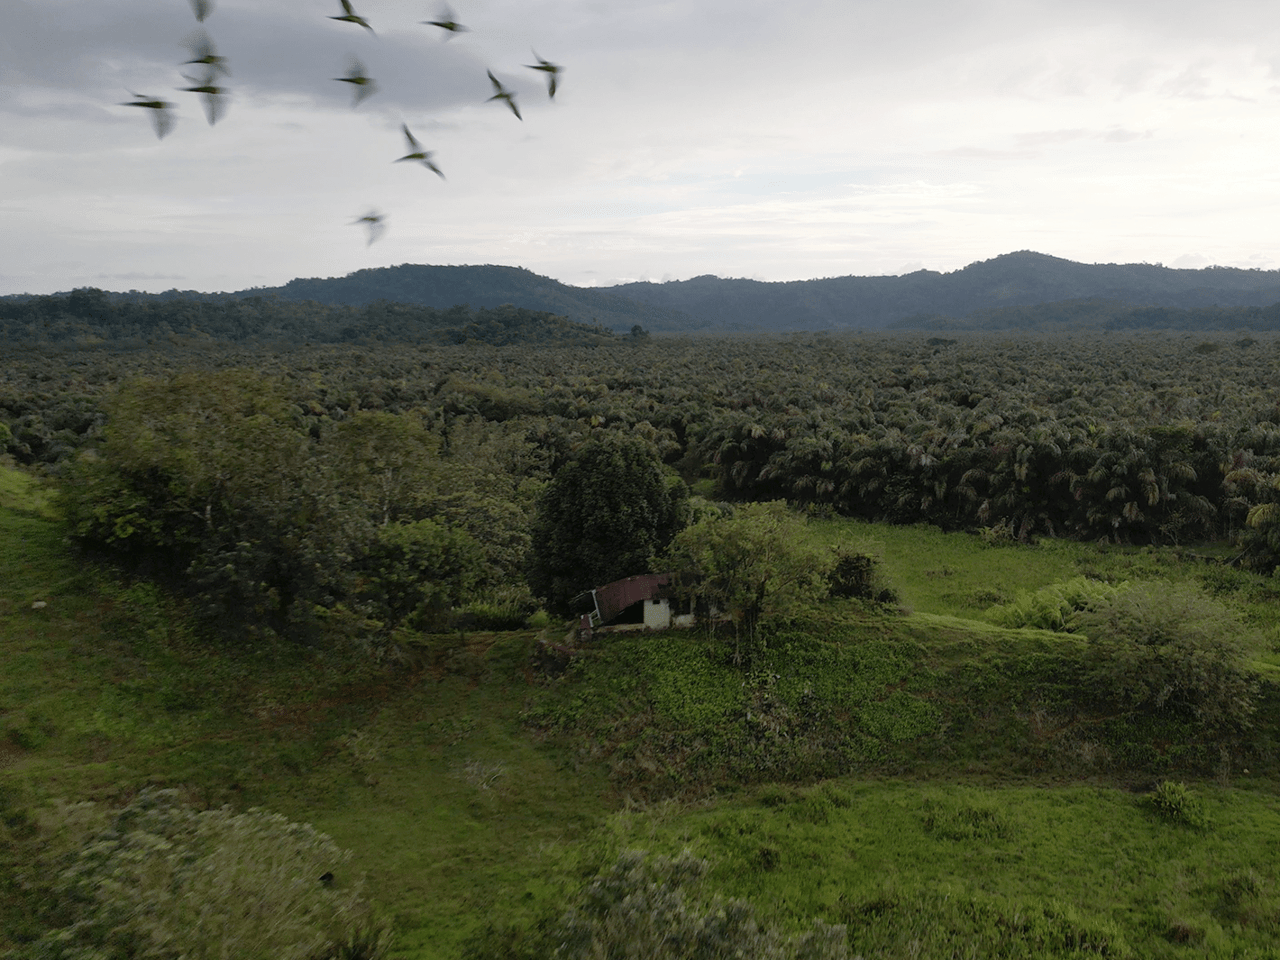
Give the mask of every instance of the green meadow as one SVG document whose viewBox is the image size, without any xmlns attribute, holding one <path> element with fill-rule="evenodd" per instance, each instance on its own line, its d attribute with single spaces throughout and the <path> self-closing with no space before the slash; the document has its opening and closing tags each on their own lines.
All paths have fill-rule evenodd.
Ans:
<svg viewBox="0 0 1280 960">
<path fill-rule="evenodd" d="M 394 931 L 393 957 L 430 958 L 551 956 L 548 933 L 590 879 L 629 849 L 673 857 L 686 850 L 710 864 L 696 897 L 745 899 L 762 922 L 795 933 L 816 919 L 845 926 L 850 953 L 867 957 L 1280 957 L 1280 772 L 1276 751 L 1280 584 L 1204 560 L 1196 550 L 1115 548 L 1054 541 L 994 546 L 973 535 L 821 518 L 808 525 L 815 542 L 853 546 L 875 556 L 897 604 L 826 601 L 771 627 L 748 664 L 732 662 L 723 643 L 701 632 L 603 637 L 570 662 L 538 655 L 539 631 L 416 636 L 393 657 L 265 643 L 238 648 L 200 636 L 184 606 L 147 583 L 126 583 L 72 555 L 44 487 L 27 475 L 0 468 L 0 952 L 24 956 L 50 924 L 49 891 L 67 850 L 68 802 L 118 808 L 147 787 L 174 788 L 193 807 L 263 808 L 314 826 L 353 854 L 335 884 L 357 884 Z M 1252 727 L 1211 739 L 1179 721 L 1139 723 L 1080 701 L 1076 635 L 999 626 L 993 609 L 1082 576 L 1101 583 L 1170 579 L 1230 606 L 1257 635 L 1251 659 L 1262 680 Z M 540 635 L 557 642 L 568 628 L 558 624 Z"/>
</svg>

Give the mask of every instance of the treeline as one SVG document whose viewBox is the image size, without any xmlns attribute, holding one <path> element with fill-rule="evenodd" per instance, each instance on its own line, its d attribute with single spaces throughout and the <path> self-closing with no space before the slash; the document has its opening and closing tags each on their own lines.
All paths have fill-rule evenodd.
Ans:
<svg viewBox="0 0 1280 960">
<path fill-rule="evenodd" d="M 953 318 L 1012 307 L 1095 299 L 1124 304 L 1129 307 L 1158 306 L 1182 309 L 1268 305 L 1280 301 L 1280 272 L 1229 268 L 1175 269 L 1156 264 L 1084 264 L 1029 251 L 1021 251 L 974 263 L 949 273 L 921 270 L 899 276 L 848 276 L 784 282 L 767 282 L 706 276 L 666 283 L 631 283 L 608 288 L 610 292 L 649 304 L 685 312 L 728 329 L 784 331 L 834 329 L 882 329 L 902 319 L 924 315 Z"/>
<path fill-rule="evenodd" d="M 463 344 L 109 351 L 35 348 L 14 353 L 0 372 L 0 444 L 19 460 L 76 480 L 111 509 L 84 505 L 77 517 L 88 537 L 122 548 L 156 516 L 167 517 L 159 553 L 150 548 L 130 555 L 158 569 L 191 567 L 196 543 L 226 558 L 275 529 L 287 577 L 273 586 L 275 574 L 247 555 L 207 571 L 215 579 L 242 561 L 255 571 L 245 587 L 253 596 L 236 602 L 284 624 L 294 597 L 321 608 L 334 596 L 380 612 L 369 617 L 391 625 L 409 614 L 366 592 L 393 546 L 422 562 L 440 549 L 470 558 L 446 595 L 463 601 L 506 588 L 524 604 L 535 503 L 542 487 L 591 440 L 621 434 L 644 442 L 695 494 L 713 500 L 786 500 L 814 511 L 983 531 L 1008 541 L 1048 536 L 1163 544 L 1232 539 L 1244 560 L 1268 569 L 1280 557 L 1280 399 L 1275 392 L 1277 343 L 1200 337 L 1024 339 L 795 336 L 768 340 L 614 338 L 593 347 Z M 115 481 L 97 479 L 86 447 L 113 464 Z"/>
<path fill-rule="evenodd" d="M 1023 306 L 1012 306 L 976 311 L 959 318 L 938 314 L 921 313 L 889 324 L 889 329 L 907 331 L 966 331 L 1035 333 L 1130 332 L 1149 330 L 1195 332 L 1280 331 L 1280 303 L 1269 306 L 1200 307 L 1187 309 L 1165 306 L 1136 307 L 1119 301 L 1089 298 Z"/>
<path fill-rule="evenodd" d="M 328 416 L 323 408 L 290 401 L 279 382 L 248 371 L 234 369 L 131 380 L 104 400 L 107 427 L 91 455 L 75 459 L 63 472 L 61 504 L 74 540 L 87 550 L 188 594 L 208 623 L 237 637 L 265 631 L 300 641 L 322 636 L 385 637 L 398 629 L 437 630 L 446 626 L 451 612 L 479 596 L 505 599 L 517 626 L 537 607 L 522 584 L 531 488 L 522 488 L 522 477 L 540 467 L 528 446 L 492 430 L 480 437 L 463 427 L 450 432 L 455 455 L 441 455 L 442 437 L 417 413 L 350 409 Z"/>
<path fill-rule="evenodd" d="M 546 311 L 582 322 L 598 323 L 617 331 L 626 331 L 638 324 L 648 329 L 685 332 L 711 326 L 683 312 L 640 302 L 607 290 L 571 286 L 522 268 L 497 265 L 469 265 L 459 266 L 403 264 L 394 267 L 368 268 L 335 278 L 297 278 L 279 287 L 241 293 L 273 294 L 285 299 L 358 306 L 382 300 L 444 308 L 463 302 L 478 307 L 493 307 L 512 302 L 537 311 Z"/>
<path fill-rule="evenodd" d="M 410 342 L 449 344 L 476 342 L 497 345 L 518 343 L 591 345 L 611 339 L 614 332 L 598 324 L 576 323 L 562 316 L 506 305 L 474 310 L 465 304 L 443 309 L 380 300 L 358 307 L 291 301 L 268 295 L 243 298 L 177 297 L 111 294 L 95 288 L 81 288 L 66 295 L 0 300 L 0 341 L 9 344 L 64 344 L 130 347 L 209 341 L 270 344 L 280 346 L 313 343 Z"/>
</svg>

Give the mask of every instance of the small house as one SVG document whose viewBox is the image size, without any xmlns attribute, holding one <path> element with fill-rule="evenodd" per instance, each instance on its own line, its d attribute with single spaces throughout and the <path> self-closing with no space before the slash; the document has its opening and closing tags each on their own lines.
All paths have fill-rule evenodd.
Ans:
<svg viewBox="0 0 1280 960">
<path fill-rule="evenodd" d="M 594 588 L 575 597 L 575 608 L 579 613 L 579 636 L 587 640 L 597 631 L 661 630 L 694 627 L 697 617 L 691 602 L 682 602 L 675 596 L 672 586 L 674 578 L 670 573 L 637 575 Z"/>
</svg>

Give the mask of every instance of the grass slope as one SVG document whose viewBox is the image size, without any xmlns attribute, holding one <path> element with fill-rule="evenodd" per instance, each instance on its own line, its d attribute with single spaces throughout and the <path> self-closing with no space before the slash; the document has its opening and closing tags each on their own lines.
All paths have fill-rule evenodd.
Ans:
<svg viewBox="0 0 1280 960">
<path fill-rule="evenodd" d="M 814 533 L 830 542 L 874 542 L 912 617 L 831 603 L 780 632 L 745 675 L 696 633 L 608 639 L 557 680 L 530 670 L 531 633 L 432 638 L 407 664 L 295 649 L 213 647 L 191 634 L 181 609 L 147 585 L 121 584 L 70 559 L 43 490 L 23 474 L 0 467 L 0 953 L 39 932 L 41 904 L 29 867 L 48 839 L 37 815 L 53 797 L 121 802 L 146 785 L 178 786 L 197 805 L 261 806 L 313 824 L 354 853 L 351 867 L 397 927 L 399 956 L 424 959 L 505 955 L 483 944 L 535 941 L 539 922 L 556 917 L 585 877 L 628 847 L 673 853 L 687 847 L 713 861 L 710 881 L 724 895 L 750 898 L 766 919 L 799 929 L 813 916 L 849 925 L 851 948 L 865 956 L 1115 957 L 1274 956 L 1280 925 L 1280 814 L 1272 748 L 1256 749 L 1249 773 L 1238 762 L 1192 784 L 1210 819 L 1201 829 L 1158 818 L 1144 798 L 1159 765 L 1128 780 L 1080 752 L 1101 739 L 1051 729 L 1055 663 L 1063 635 L 1001 629 L 979 619 L 990 604 L 1088 570 L 1114 578 L 1160 575 L 1194 579 L 1259 622 L 1276 616 L 1274 585 L 1163 552 L 1099 551 L 1079 545 L 992 549 L 967 536 L 826 521 Z M 496 939 L 471 940 L 489 927 Z"/>
</svg>

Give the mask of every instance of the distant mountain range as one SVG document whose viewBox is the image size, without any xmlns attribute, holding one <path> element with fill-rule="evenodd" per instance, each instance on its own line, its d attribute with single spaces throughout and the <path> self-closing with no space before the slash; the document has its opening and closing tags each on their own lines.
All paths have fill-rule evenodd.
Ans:
<svg viewBox="0 0 1280 960">
<path fill-rule="evenodd" d="M 295 279 L 282 286 L 215 294 L 173 290 L 162 294 L 110 294 L 110 298 L 221 300 L 272 296 L 289 301 L 313 301 L 329 305 L 363 306 L 381 300 L 444 309 L 466 303 L 474 310 L 510 304 L 530 311 L 547 311 L 574 321 L 627 332 L 637 325 L 654 332 L 783 332 L 850 329 L 947 330 L 1184 329 L 1280 329 L 1280 312 L 1257 309 L 1280 303 L 1280 272 L 1229 268 L 1175 269 L 1156 264 L 1087 264 L 1022 250 L 979 262 L 949 273 L 922 270 L 902 276 L 850 276 L 802 281 L 770 282 L 702 276 L 685 281 L 626 284 L 595 289 L 570 286 L 518 267 L 405 265 L 359 270 L 344 277 Z"/>
<path fill-rule="evenodd" d="M 381 298 L 442 308 L 465 302 L 476 308 L 511 303 L 528 309 L 549 311 L 579 322 L 598 322 L 621 332 L 637 324 L 657 332 L 711 332 L 864 329 L 969 329 L 1064 328 L 1062 324 L 1095 327 L 1188 326 L 1186 319 L 1165 312 L 1136 323 L 1129 315 L 1134 308 L 1159 307 L 1201 312 L 1206 308 L 1261 307 L 1280 303 L 1280 272 L 1228 268 L 1176 269 L 1153 264 L 1083 264 L 1026 250 L 975 263 L 949 274 L 923 270 L 901 276 L 842 277 L 790 282 L 767 282 L 706 276 L 665 283 L 634 283 L 598 288 L 572 287 L 520 268 L 495 266 L 436 266 L 414 265 L 362 270 L 339 279 L 297 279 L 281 287 L 242 292 L 357 306 Z M 1014 308 L 1087 301 L 1092 308 L 1058 311 L 1048 323 Z"/>
<path fill-rule="evenodd" d="M 1102 300 L 1114 307 L 1170 307 L 1186 310 L 1209 307 L 1266 306 L 1280 302 L 1280 272 L 1229 268 L 1175 269 L 1153 264 L 1083 264 L 1025 250 L 978 262 L 948 274 L 924 270 L 902 276 L 846 277 L 774 283 L 707 276 L 669 283 L 633 283 L 603 289 L 656 306 L 682 311 L 722 328 L 777 331 L 851 328 L 864 329 L 902 328 L 907 318 L 964 318 L 976 312 L 1077 300 Z"/>
<path fill-rule="evenodd" d="M 276 295 L 287 300 L 309 300 L 328 304 L 362 306 L 380 299 L 428 306 L 442 309 L 465 303 L 474 309 L 492 308 L 508 304 L 534 311 L 547 311 L 581 323 L 597 323 L 618 331 L 628 331 L 637 324 L 652 331 L 691 331 L 715 326 L 714 321 L 702 320 L 677 309 L 620 296 L 605 289 L 574 287 L 518 267 L 490 265 L 472 266 L 438 266 L 405 264 L 395 267 L 364 269 L 340 278 L 318 278 L 296 279 L 276 288 L 257 288 L 234 295 Z"/>
</svg>

